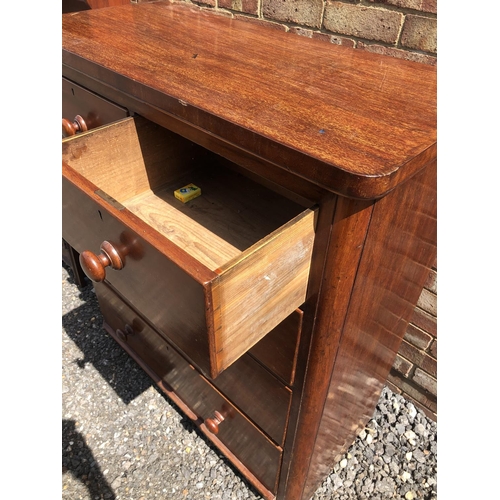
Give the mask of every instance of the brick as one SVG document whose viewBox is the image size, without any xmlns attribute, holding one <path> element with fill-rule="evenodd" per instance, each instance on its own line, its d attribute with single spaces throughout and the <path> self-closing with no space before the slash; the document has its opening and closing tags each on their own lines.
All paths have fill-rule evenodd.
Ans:
<svg viewBox="0 0 500 500">
<path fill-rule="evenodd" d="M 343 37 L 332 35 L 330 40 L 333 44 L 351 47 L 353 48 L 357 46 L 355 40 Z"/>
<path fill-rule="evenodd" d="M 411 323 L 428 333 L 434 337 L 437 337 L 437 318 L 424 311 L 420 308 L 416 307 L 412 315 L 411 319 Z"/>
<path fill-rule="evenodd" d="M 422 360 L 420 367 L 421 369 L 430 375 L 435 378 L 437 377 L 437 360 L 432 357 L 426 354 Z"/>
<path fill-rule="evenodd" d="M 437 403 L 436 398 L 431 395 L 420 387 L 415 385 L 412 381 L 404 378 L 395 371 L 391 371 L 388 377 L 387 381 L 398 387 L 401 391 L 401 394 L 411 400 L 418 403 L 432 412 L 437 414 Z"/>
<path fill-rule="evenodd" d="M 404 340 L 401 343 L 398 354 L 402 356 L 408 360 L 415 365 L 420 366 L 424 358 L 425 354 L 424 352 L 418 349 Z"/>
<path fill-rule="evenodd" d="M 409 343 L 422 350 L 426 350 L 430 345 L 433 340 L 432 336 L 414 325 L 410 323 L 407 328 L 404 338 Z"/>
<path fill-rule="evenodd" d="M 438 375 L 437 374 L 437 363 L 436 359 L 429 354 L 419 349 L 414 346 L 403 340 L 398 351 L 398 355 L 404 358 L 417 367 L 421 369 L 434 376 Z"/>
<path fill-rule="evenodd" d="M 321 28 L 321 19 L 324 7 L 322 0 L 262 0 L 262 13 L 265 18 L 317 28 Z"/>
<path fill-rule="evenodd" d="M 356 45 L 356 41 L 349 38 L 337 36 L 325 33 L 318 31 L 311 31 L 312 35 L 312 38 L 320 40 L 325 42 L 349 47 L 354 48 Z M 291 27 L 290 32 L 295 31 Z M 303 31 L 309 31 L 308 29 Z"/>
<path fill-rule="evenodd" d="M 422 291 L 417 303 L 417 306 L 424 310 L 433 316 L 437 316 L 437 295 L 424 288 Z"/>
<path fill-rule="evenodd" d="M 410 401 L 422 412 L 430 419 L 437 423 L 437 413 L 436 415 L 437 407 L 436 402 L 432 400 L 427 400 L 427 404 L 432 407 L 434 411 L 426 407 L 408 394 L 403 391 L 399 386 L 394 383 L 400 384 L 400 375 L 393 372 L 386 381 L 385 384 L 394 394 L 399 394 L 403 396 L 406 400 Z"/>
<path fill-rule="evenodd" d="M 357 42 L 357 48 L 370 52 L 416 62 L 431 65 L 437 65 L 437 58 L 428 55 L 422 54 L 400 49 L 373 44 L 366 44 L 362 42 Z"/>
<path fill-rule="evenodd" d="M 437 380 L 422 370 L 417 368 L 413 377 L 413 381 L 422 387 L 431 394 L 435 396 L 437 395 Z"/>
<path fill-rule="evenodd" d="M 323 33 L 319 31 L 313 31 L 312 36 L 312 38 L 324 41 L 328 43 L 333 43 L 331 39 L 333 37 L 329 34 Z"/>
<path fill-rule="evenodd" d="M 396 357 L 395 361 L 392 368 L 405 377 L 409 377 L 408 376 L 413 366 L 409 361 L 402 357 L 398 354 Z"/>
<path fill-rule="evenodd" d="M 403 391 L 397 386 L 388 380 L 387 379 L 385 384 L 393 393 L 397 394 L 401 394 Z"/>
<path fill-rule="evenodd" d="M 402 395 L 408 395 L 412 399 L 418 402 L 424 406 L 434 411 L 437 410 L 435 398 L 421 387 L 417 385 L 411 380 L 405 378 L 394 370 L 391 371 L 386 381 L 398 387 Z"/>
<path fill-rule="evenodd" d="M 193 0 L 193 4 L 194 3 L 197 5 L 207 5 L 213 7 L 217 6 L 215 0 Z"/>
<path fill-rule="evenodd" d="M 224 8 L 240 12 L 257 15 L 258 13 L 258 0 L 218 0 L 218 8 Z"/>
<path fill-rule="evenodd" d="M 437 13 L 437 0 L 368 0 L 373 3 L 377 3 L 386 4 L 409 9 L 418 10 L 424 12 Z"/>
<path fill-rule="evenodd" d="M 399 12 L 387 10 L 379 8 L 356 5 L 335 1 L 327 3 L 325 11 L 323 25 L 327 30 L 344 35 L 353 36 L 395 44 L 398 38 L 404 15 Z"/>
<path fill-rule="evenodd" d="M 300 27 L 291 27 L 289 31 L 292 33 L 309 38 L 312 38 L 314 32 L 310 29 L 308 29 Z"/>
<path fill-rule="evenodd" d="M 437 13 L 437 0 L 422 0 L 422 5 L 420 10 L 425 11 L 423 12 Z"/>
<path fill-rule="evenodd" d="M 429 274 L 425 284 L 424 285 L 425 288 L 434 293 L 437 294 L 437 273 L 435 270 L 431 270 Z"/>
<path fill-rule="evenodd" d="M 413 15 L 407 15 L 404 24 L 401 36 L 401 44 L 405 47 L 435 53 L 437 52 L 437 19 Z"/>
<path fill-rule="evenodd" d="M 437 340 L 435 340 L 432 344 L 429 350 L 429 352 L 436 360 L 437 358 Z"/>
</svg>

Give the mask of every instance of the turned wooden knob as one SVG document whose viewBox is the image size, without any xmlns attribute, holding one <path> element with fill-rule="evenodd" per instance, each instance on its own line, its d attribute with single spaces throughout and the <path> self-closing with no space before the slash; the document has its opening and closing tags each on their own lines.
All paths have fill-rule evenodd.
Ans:
<svg viewBox="0 0 500 500">
<path fill-rule="evenodd" d="M 223 415 L 217 411 L 214 412 L 214 417 L 205 419 L 204 423 L 208 430 L 215 435 L 218 434 L 219 428 L 219 426 L 224 419 Z"/>
<path fill-rule="evenodd" d="M 126 342 L 129 336 L 134 334 L 134 331 L 132 327 L 128 324 L 126 324 L 124 328 L 124 331 L 120 329 L 115 330 L 118 337 L 121 341 Z"/>
<path fill-rule="evenodd" d="M 83 132 L 89 130 L 82 116 L 77 115 L 72 122 L 64 117 L 62 120 L 62 136 L 67 137 L 72 136 L 79 132 Z"/>
<path fill-rule="evenodd" d="M 127 337 L 125 333 L 120 329 L 117 329 L 116 332 L 116 334 L 121 341 L 125 342 L 127 341 Z"/>
<path fill-rule="evenodd" d="M 112 269 L 119 270 L 123 269 L 125 264 L 124 259 L 125 255 L 121 255 L 121 252 L 111 243 L 105 240 L 100 247 L 101 252 L 98 256 L 92 252 L 87 250 L 81 253 L 79 260 L 83 270 L 89 279 L 95 282 L 102 282 L 106 276 L 106 267 L 110 266 Z"/>
</svg>

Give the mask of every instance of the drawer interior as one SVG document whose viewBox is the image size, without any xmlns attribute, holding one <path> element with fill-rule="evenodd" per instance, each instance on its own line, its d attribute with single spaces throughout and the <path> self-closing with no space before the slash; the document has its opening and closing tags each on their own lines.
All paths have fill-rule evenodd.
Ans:
<svg viewBox="0 0 500 500">
<path fill-rule="evenodd" d="M 145 120 L 129 118 L 117 124 L 84 134 L 78 137 L 78 147 L 72 147 L 71 143 L 74 139 L 65 140 L 64 154 L 72 166 L 105 193 L 110 196 L 212 271 L 220 268 L 250 247 L 303 212 L 304 207 L 235 171 L 218 164 L 217 156 L 171 132 Z M 185 203 L 175 198 L 174 191 L 192 182 L 201 189 L 201 196 Z"/>
</svg>

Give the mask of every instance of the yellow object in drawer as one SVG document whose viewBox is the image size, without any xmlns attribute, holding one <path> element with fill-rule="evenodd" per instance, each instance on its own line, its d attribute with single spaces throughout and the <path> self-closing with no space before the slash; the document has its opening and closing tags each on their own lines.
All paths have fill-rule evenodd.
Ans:
<svg viewBox="0 0 500 500">
<path fill-rule="evenodd" d="M 174 191 L 174 196 L 179 200 L 185 203 L 201 195 L 201 189 L 197 186 L 191 183 L 187 185 Z"/>
</svg>

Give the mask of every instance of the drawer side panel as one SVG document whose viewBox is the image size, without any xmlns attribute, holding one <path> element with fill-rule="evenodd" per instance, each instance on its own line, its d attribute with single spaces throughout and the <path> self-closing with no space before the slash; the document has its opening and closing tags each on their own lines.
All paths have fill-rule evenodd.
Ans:
<svg viewBox="0 0 500 500">
<path fill-rule="evenodd" d="M 126 119 L 98 129 L 64 139 L 62 143 L 62 159 L 87 179 L 124 205 L 128 199 L 157 188 L 178 178 L 193 167 L 194 159 L 205 156 L 196 145 L 165 129 L 140 117 Z"/>
<path fill-rule="evenodd" d="M 212 289 L 214 308 L 214 340 L 217 368 L 219 373 L 231 364 L 260 340 L 305 301 L 314 239 L 315 211 L 307 210 L 294 219 L 242 254 L 240 258 L 230 263 L 226 269 L 222 269 L 220 277 L 214 281 Z"/>
</svg>

